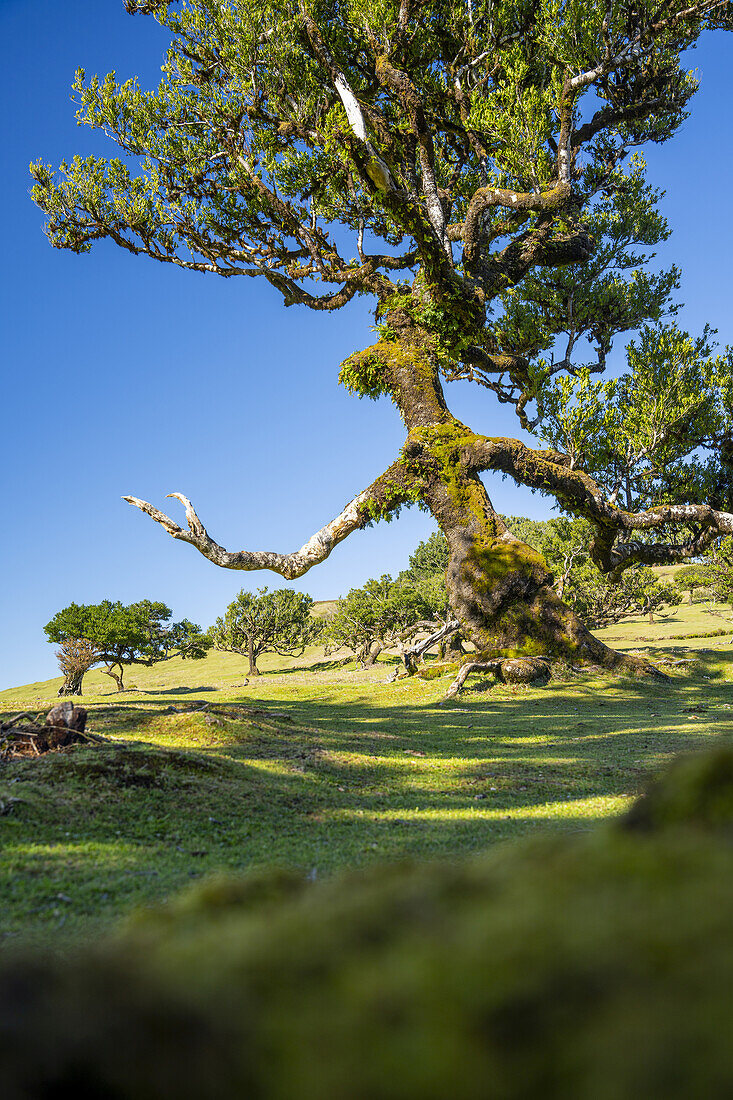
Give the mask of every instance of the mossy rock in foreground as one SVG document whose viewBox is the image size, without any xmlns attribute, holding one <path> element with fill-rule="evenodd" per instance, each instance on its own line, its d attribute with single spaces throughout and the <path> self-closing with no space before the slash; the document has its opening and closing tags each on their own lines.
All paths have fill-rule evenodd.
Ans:
<svg viewBox="0 0 733 1100">
<path fill-rule="evenodd" d="M 73 1095 L 87 1098 L 276 1098 L 280 1100 L 443 1100 L 447 1097 L 513 1100 L 627 1100 L 631 1097 L 696 1098 L 729 1095 L 733 1090 L 733 936 L 733 846 L 730 841 L 733 800 L 733 751 L 674 765 L 666 780 L 667 800 L 677 811 L 650 817 L 644 830 L 628 827 L 634 816 L 587 836 L 502 846 L 488 856 L 460 865 L 393 866 L 312 885 L 286 873 L 209 882 L 160 909 L 139 915 L 117 939 L 65 961 L 14 959 L 0 971 L 0 1049 L 4 1100 Z M 711 816 L 700 808 L 710 792 L 717 808 Z M 676 802 L 670 791 L 678 783 L 688 793 Z M 685 823 L 684 807 L 692 807 L 692 825 Z"/>
<path fill-rule="evenodd" d="M 733 831 L 733 752 L 726 748 L 680 757 L 650 786 L 643 796 L 635 802 L 623 820 L 624 827 L 646 831 L 684 824 L 705 828 Z"/>
</svg>

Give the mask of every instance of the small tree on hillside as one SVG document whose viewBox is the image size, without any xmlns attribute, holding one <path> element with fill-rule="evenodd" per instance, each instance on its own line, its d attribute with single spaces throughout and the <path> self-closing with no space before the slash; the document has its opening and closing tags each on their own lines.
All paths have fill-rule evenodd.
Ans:
<svg viewBox="0 0 733 1100">
<path fill-rule="evenodd" d="M 286 589 L 271 591 L 262 587 L 255 594 L 242 589 L 227 609 L 224 616 L 219 618 L 208 633 L 216 649 L 246 656 L 249 662 L 249 675 L 260 675 L 256 660 L 263 652 L 275 652 L 284 656 L 300 656 L 322 630 L 322 624 L 311 617 L 313 601 L 309 595 Z"/>
<path fill-rule="evenodd" d="M 359 663 L 365 667 L 374 664 L 383 649 L 405 639 L 406 635 L 422 629 L 430 629 L 434 624 L 434 610 L 429 600 L 428 581 L 423 591 L 402 579 L 394 580 L 386 574 L 379 578 L 368 580 L 364 586 L 352 589 L 339 601 L 327 628 L 329 636 L 335 642 L 353 650 Z"/>
<path fill-rule="evenodd" d="M 435 532 L 425 541 L 420 543 L 410 558 L 408 569 L 399 574 L 398 581 L 412 586 L 422 598 L 428 608 L 429 618 L 433 619 L 436 628 L 456 618 L 450 604 L 446 579 L 446 574 L 450 559 L 450 552 L 447 540 L 441 532 Z M 440 641 L 440 656 L 445 658 L 447 650 L 454 656 L 460 657 L 463 652 L 460 630 L 456 630 Z"/>
<path fill-rule="evenodd" d="M 64 677 L 64 681 L 58 692 L 58 696 L 69 695 L 81 695 L 84 674 L 100 661 L 100 653 L 94 644 L 84 639 L 70 638 L 64 639 L 56 653 L 59 665 Z"/>
<path fill-rule="evenodd" d="M 212 644 L 198 626 L 185 619 L 175 623 L 169 622 L 173 612 L 164 603 L 145 600 L 129 605 L 106 600 L 96 605 L 78 605 L 74 603 L 58 612 L 44 629 L 49 641 L 64 645 L 72 639 L 84 640 L 96 649 L 103 671 L 115 681 L 118 691 L 124 691 L 123 679 L 125 666 L 135 664 L 147 666 L 179 656 L 185 659 L 202 659 Z"/>
<path fill-rule="evenodd" d="M 724 538 L 708 552 L 704 557 L 701 571 L 704 578 L 704 582 L 712 600 L 723 603 L 733 604 L 733 537 Z"/>
<path fill-rule="evenodd" d="M 681 601 L 681 591 L 674 582 L 659 579 L 651 568 L 643 567 L 636 569 L 628 570 L 629 581 L 637 603 L 642 613 L 647 615 L 650 623 L 654 622 L 654 614 L 665 606 L 677 606 Z"/>
<path fill-rule="evenodd" d="M 593 629 L 598 629 L 617 623 L 630 616 L 647 613 L 650 622 L 654 622 L 654 614 L 663 606 L 680 604 L 680 592 L 674 584 L 658 580 L 652 569 L 645 567 L 639 567 L 625 571 L 616 583 L 603 576 L 590 561 L 576 569 L 571 576 L 566 597 Z"/>
<path fill-rule="evenodd" d="M 689 593 L 690 604 L 695 603 L 695 593 L 702 588 L 707 588 L 711 580 L 709 570 L 703 565 L 692 565 L 681 568 L 675 575 L 674 582 L 681 591 Z"/>
</svg>

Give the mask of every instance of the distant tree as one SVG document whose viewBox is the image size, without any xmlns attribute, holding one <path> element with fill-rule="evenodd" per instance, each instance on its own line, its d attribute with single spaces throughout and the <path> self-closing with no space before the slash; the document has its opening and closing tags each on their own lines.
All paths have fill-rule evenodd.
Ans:
<svg viewBox="0 0 733 1100">
<path fill-rule="evenodd" d="M 546 521 L 531 520 L 525 517 L 510 516 L 503 518 L 508 529 L 514 536 L 540 552 L 554 577 L 554 589 L 560 599 L 567 600 L 567 588 L 575 572 L 591 561 L 589 548 L 593 535 L 592 525 L 586 520 L 576 517 L 554 517 Z M 576 614 L 583 614 L 569 600 Z M 593 566 L 594 571 L 600 572 Z"/>
<path fill-rule="evenodd" d="M 695 603 L 695 593 L 698 589 L 707 587 L 711 579 L 708 571 L 704 565 L 692 565 L 681 568 L 675 575 L 674 582 L 678 588 L 684 592 L 689 592 L 690 604 Z"/>
<path fill-rule="evenodd" d="M 260 675 L 256 659 L 264 652 L 274 652 L 286 656 L 300 656 L 323 629 L 323 624 L 311 616 L 313 601 L 309 595 L 286 589 L 270 591 L 265 587 L 252 593 L 242 589 L 208 633 L 216 649 L 248 657 L 250 676 Z"/>
<path fill-rule="evenodd" d="M 659 579 L 652 569 L 647 567 L 642 567 L 629 570 L 629 582 L 634 592 L 637 603 L 642 613 L 647 615 L 650 623 L 654 621 L 654 614 L 664 606 L 677 606 L 681 601 L 682 595 L 680 590 L 674 582 Z"/>
<path fill-rule="evenodd" d="M 442 623 L 453 617 L 449 602 L 448 592 L 444 573 L 436 573 L 405 582 L 404 578 L 400 575 L 395 583 L 397 587 L 396 592 L 401 593 L 405 590 L 411 590 L 415 595 L 413 605 L 418 617 L 432 620 L 438 623 Z"/>
<path fill-rule="evenodd" d="M 451 619 L 455 619 L 455 614 L 450 606 L 446 574 L 450 559 L 450 552 L 447 540 L 441 532 L 435 532 L 425 541 L 420 543 L 410 558 L 408 569 L 398 574 L 398 582 L 412 586 L 419 594 L 425 603 L 429 618 L 433 620 L 436 628 Z M 440 642 L 440 657 L 444 657 L 447 651 L 458 658 L 463 652 L 460 631 L 456 631 Z"/>
<path fill-rule="evenodd" d="M 501 516 L 503 521 L 512 535 L 536 549 L 539 548 L 539 544 L 546 539 L 548 526 L 551 521 L 535 520 L 527 516 Z"/>
<path fill-rule="evenodd" d="M 58 695 L 81 695 L 84 674 L 100 661 L 100 652 L 93 643 L 83 639 L 69 637 L 62 642 L 56 654 L 60 668 L 64 676 L 64 681 L 58 691 Z"/>
<path fill-rule="evenodd" d="M 650 623 L 654 621 L 654 613 L 666 605 L 677 605 L 681 598 L 679 589 L 672 583 L 658 580 L 652 569 L 647 567 L 637 567 L 624 571 L 617 582 L 603 576 L 589 560 L 572 574 L 566 596 L 591 627 L 597 629 L 614 624 L 631 615 L 648 614 Z"/>
<path fill-rule="evenodd" d="M 709 589 L 711 597 L 718 602 L 733 604 L 733 537 L 727 537 L 715 545 L 704 557 L 702 567 L 705 587 Z"/>
<path fill-rule="evenodd" d="M 353 588 L 339 601 L 327 628 L 329 637 L 335 642 L 353 650 L 359 663 L 365 666 L 372 665 L 382 651 L 422 627 L 428 629 L 433 625 L 435 604 L 440 602 L 440 594 L 436 592 L 428 579 L 423 581 L 422 589 L 404 578 L 396 580 L 386 574 L 378 578 L 369 580 L 361 588 Z"/>
<path fill-rule="evenodd" d="M 212 644 L 198 626 L 185 619 L 179 622 L 170 623 L 172 612 L 164 603 L 145 600 L 126 606 L 121 603 L 106 600 L 96 605 L 78 605 L 74 603 L 58 612 L 44 629 L 49 641 L 64 644 L 73 639 L 84 640 L 96 649 L 103 672 L 114 680 L 120 692 L 124 690 L 123 678 L 125 666 L 133 664 L 148 666 L 179 656 L 185 659 L 202 659 Z"/>
<path fill-rule="evenodd" d="M 427 540 L 420 543 L 409 559 L 409 566 L 403 575 L 414 579 L 442 574 L 444 579 L 450 560 L 450 551 L 446 537 L 440 532 L 434 532 Z"/>
</svg>

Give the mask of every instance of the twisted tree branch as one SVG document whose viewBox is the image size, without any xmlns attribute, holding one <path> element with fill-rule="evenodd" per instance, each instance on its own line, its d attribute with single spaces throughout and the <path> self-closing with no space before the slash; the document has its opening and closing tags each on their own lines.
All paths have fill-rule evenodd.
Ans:
<svg viewBox="0 0 733 1100">
<path fill-rule="evenodd" d="M 460 631 L 461 625 L 457 619 L 452 618 L 436 627 L 436 623 L 418 623 L 412 628 L 414 633 L 416 627 L 422 628 L 426 627 L 433 630 L 427 637 L 402 649 L 401 655 L 406 671 L 411 674 L 415 671 L 418 659 L 429 649 L 446 638 Z"/>
<path fill-rule="evenodd" d="M 383 516 L 407 503 L 409 499 L 407 475 L 403 466 L 397 461 L 370 486 L 351 501 L 342 512 L 311 537 L 299 550 L 289 554 L 266 551 L 229 551 L 212 539 L 201 521 L 190 500 L 182 494 L 175 492 L 167 495 L 179 500 L 185 507 L 188 530 L 184 529 L 169 517 L 149 503 L 133 496 L 124 496 L 124 500 L 144 512 L 161 525 L 171 537 L 191 544 L 205 557 L 220 567 L 248 571 L 266 569 L 277 573 L 290 580 L 304 575 L 308 570 L 328 557 L 335 546 L 355 531 L 362 528 L 377 516 Z"/>
<path fill-rule="evenodd" d="M 598 483 L 589 474 L 565 465 L 565 457 L 552 451 L 534 450 L 519 440 L 499 437 L 476 437 L 471 446 L 472 467 L 476 470 L 493 470 L 505 473 L 521 484 L 548 492 L 573 514 L 581 515 L 598 526 L 598 534 L 591 548 L 592 558 L 603 572 L 618 572 L 636 562 L 648 564 L 668 564 L 686 560 L 704 551 L 716 537 L 733 534 L 733 513 L 716 509 L 707 504 L 666 504 L 636 512 L 623 510 L 607 499 Z M 697 527 L 697 531 L 683 543 L 645 543 L 641 541 L 628 541 L 616 544 L 618 535 L 634 531 L 651 531 L 678 526 Z"/>
<path fill-rule="evenodd" d="M 525 193 L 492 187 L 483 187 L 474 192 L 469 204 L 461 235 L 464 243 L 464 263 L 469 270 L 476 261 L 481 244 L 481 228 L 482 216 L 487 209 L 498 206 L 506 208 L 514 212 L 521 211 L 547 213 L 559 211 L 573 197 L 569 183 L 560 182 L 546 192 L 529 192 Z"/>
</svg>

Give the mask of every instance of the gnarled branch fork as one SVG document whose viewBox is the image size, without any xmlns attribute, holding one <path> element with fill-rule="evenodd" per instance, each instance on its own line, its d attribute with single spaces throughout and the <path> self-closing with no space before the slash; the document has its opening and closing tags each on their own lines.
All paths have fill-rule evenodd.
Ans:
<svg viewBox="0 0 733 1100">
<path fill-rule="evenodd" d="M 550 493 L 574 514 L 582 515 L 597 526 L 598 533 L 591 548 L 592 558 L 603 572 L 619 572 L 633 563 L 657 565 L 683 561 L 702 553 L 716 537 L 733 534 L 733 513 L 718 510 L 707 504 L 664 504 L 637 512 L 626 511 L 608 500 L 599 484 L 588 473 L 568 467 L 567 457 L 552 451 L 533 449 L 519 440 L 501 437 L 476 437 L 471 447 L 470 462 L 474 470 L 493 470 L 508 474 L 521 484 Z M 680 526 L 699 528 L 684 543 L 649 543 L 638 540 L 615 542 L 620 535 L 636 531 L 651 531 Z"/>
<path fill-rule="evenodd" d="M 354 531 L 364 527 L 377 514 L 385 514 L 400 507 L 408 501 L 408 486 L 404 467 L 397 461 L 367 488 L 346 505 L 342 512 L 312 536 L 299 550 L 289 554 L 283 554 L 271 551 L 228 551 L 211 537 L 201 521 L 190 500 L 182 494 L 175 492 L 167 495 L 179 500 L 185 507 L 188 530 L 183 528 L 168 516 L 148 502 L 133 496 L 124 496 L 124 500 L 147 514 L 164 528 L 171 537 L 191 544 L 205 557 L 220 567 L 249 571 L 265 569 L 275 572 L 290 580 L 300 577 L 317 564 L 326 559 L 334 548 Z"/>
</svg>

